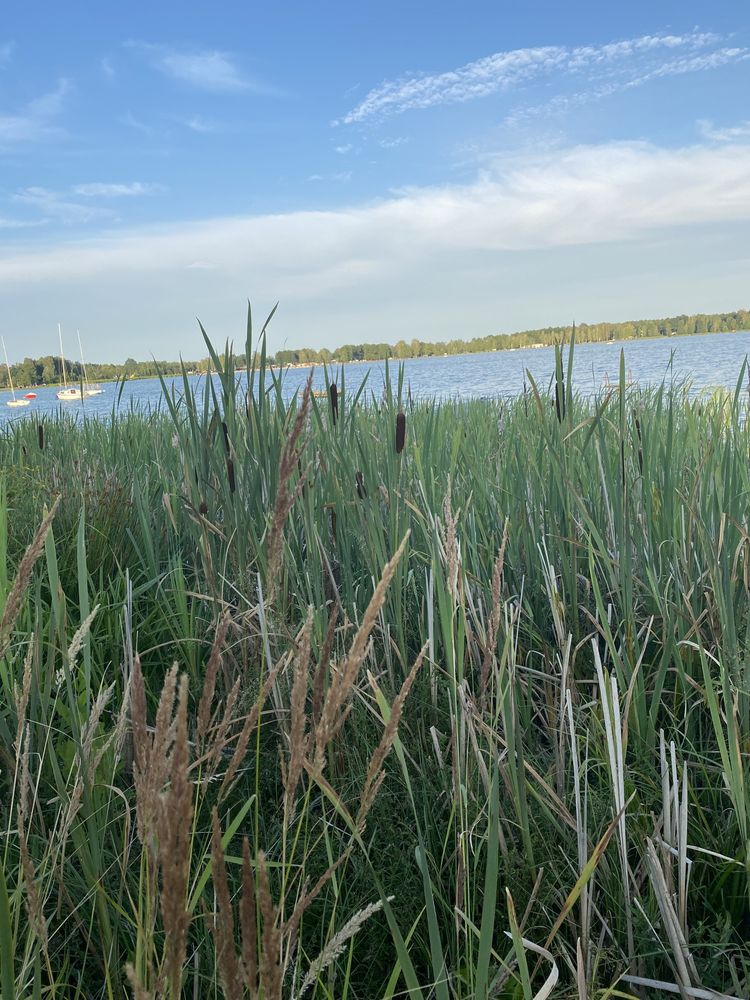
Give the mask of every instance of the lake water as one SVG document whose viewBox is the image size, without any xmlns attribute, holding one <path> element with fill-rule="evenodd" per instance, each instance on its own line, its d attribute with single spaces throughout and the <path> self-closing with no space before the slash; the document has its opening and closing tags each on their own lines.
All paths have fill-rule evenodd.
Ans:
<svg viewBox="0 0 750 1000">
<path fill-rule="evenodd" d="M 624 350 L 628 379 L 644 386 L 658 384 L 663 380 L 690 381 L 693 394 L 719 386 L 734 388 L 743 363 L 750 352 L 750 332 L 731 333 L 582 345 L 575 347 L 574 387 L 583 393 L 597 393 L 608 379 L 616 383 L 619 375 L 620 351 Z M 546 389 L 554 375 L 554 348 L 530 348 L 481 354 L 413 359 L 404 362 L 405 380 L 414 395 L 479 397 L 516 395 L 523 390 L 525 374 L 529 371 L 539 386 Z M 105 383 L 103 394 L 80 402 L 60 402 L 56 397 L 57 388 L 38 388 L 37 397 L 27 408 L 14 409 L 3 405 L 11 394 L 0 391 L 0 422 L 63 410 L 93 416 L 109 416 L 120 387 Z M 120 408 L 156 406 L 162 397 L 158 379 L 131 380 L 124 385 L 120 401 Z M 383 363 L 374 362 L 343 365 L 348 386 L 358 385 L 367 374 L 369 388 L 379 396 L 383 385 Z M 284 373 L 284 386 L 290 395 L 307 380 L 309 368 L 294 368 Z M 323 368 L 319 366 L 315 371 L 314 386 L 324 388 Z M 392 362 L 394 376 L 398 366 Z"/>
</svg>

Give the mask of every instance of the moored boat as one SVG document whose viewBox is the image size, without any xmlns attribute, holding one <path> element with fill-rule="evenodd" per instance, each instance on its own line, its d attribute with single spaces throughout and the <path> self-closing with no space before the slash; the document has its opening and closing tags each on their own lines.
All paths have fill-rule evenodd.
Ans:
<svg viewBox="0 0 750 1000">
<path fill-rule="evenodd" d="M 10 407 L 22 407 L 30 405 L 30 398 L 17 398 L 15 392 L 13 384 L 10 366 L 8 361 L 7 352 L 3 337 L 2 341 L 3 351 L 8 375 L 8 379 L 13 399 L 6 401 L 6 405 Z"/>
</svg>

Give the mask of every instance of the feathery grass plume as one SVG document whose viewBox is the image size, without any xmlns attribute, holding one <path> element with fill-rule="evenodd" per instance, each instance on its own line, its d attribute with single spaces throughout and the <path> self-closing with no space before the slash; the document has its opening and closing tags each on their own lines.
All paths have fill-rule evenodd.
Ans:
<svg viewBox="0 0 750 1000">
<path fill-rule="evenodd" d="M 305 706 L 307 695 L 313 619 L 312 608 L 309 608 L 307 617 L 300 635 L 291 697 L 288 739 L 289 749 L 289 761 L 286 769 L 285 792 L 285 808 L 290 809 L 303 769 L 304 760 L 307 752 L 308 738 L 306 731 L 307 721 Z"/>
<path fill-rule="evenodd" d="M 42 423 L 37 424 L 37 437 L 39 450 L 42 451 L 44 450 L 45 441 L 44 434 L 44 427 Z"/>
<path fill-rule="evenodd" d="M 138 833 L 141 843 L 154 852 L 153 836 L 159 813 L 159 797 L 169 775 L 170 753 L 175 731 L 172 718 L 177 681 L 177 668 L 176 664 L 169 670 L 165 678 L 157 711 L 153 733 L 148 732 L 144 681 L 140 665 L 140 659 L 136 657 L 133 670 L 132 683 L 131 723 L 133 732 L 134 756 L 133 776 L 134 780 Z"/>
<path fill-rule="evenodd" d="M 324 688 L 327 669 L 329 665 L 335 639 L 336 627 L 340 611 L 340 604 L 336 601 L 331 609 L 324 639 L 318 659 L 313 682 L 312 709 L 312 724 L 316 727 L 319 721 L 323 703 Z"/>
<path fill-rule="evenodd" d="M 34 649 L 34 637 L 31 636 L 24 659 L 21 687 L 14 686 L 14 693 L 16 705 L 16 716 L 17 722 L 16 729 L 15 748 L 17 760 L 20 758 L 22 737 L 25 725 L 30 693 L 32 673 L 32 664 Z"/>
<path fill-rule="evenodd" d="M 370 760 L 360 798 L 360 804 L 355 822 L 358 830 L 363 833 L 365 821 L 378 793 L 385 774 L 383 768 L 396 737 L 404 705 L 421 666 L 429 646 L 428 642 L 424 644 L 391 707 L 390 717 L 385 726 L 379 743 Z"/>
<path fill-rule="evenodd" d="M 305 386 L 294 424 L 283 448 L 279 466 L 277 491 L 271 521 L 266 550 L 267 558 L 266 570 L 267 588 L 266 603 L 272 604 L 276 594 L 283 550 L 283 537 L 285 522 L 296 500 L 304 485 L 307 473 L 301 471 L 301 455 L 305 443 L 300 441 L 310 407 L 313 373 L 312 369 Z M 300 476 L 297 486 L 290 490 L 291 477 L 296 467 L 300 467 Z"/>
<path fill-rule="evenodd" d="M 256 905 L 256 890 L 254 876 L 251 862 L 248 838 L 243 838 L 242 888 L 239 912 L 240 921 L 242 968 L 245 984 L 252 1000 L 257 995 L 258 983 L 257 924 Z"/>
<path fill-rule="evenodd" d="M 355 480 L 357 492 L 359 499 L 362 500 L 367 497 L 367 492 L 362 473 L 359 469 L 355 474 Z"/>
<path fill-rule="evenodd" d="M 279 915 L 271 896 L 265 852 L 259 851 L 257 857 L 257 867 L 260 907 L 263 924 L 261 941 L 262 945 L 260 961 L 260 983 L 264 1000 L 282 1000 L 282 971 L 280 963 L 281 935 L 278 923 Z"/>
<path fill-rule="evenodd" d="M 68 665 L 71 672 L 75 669 L 77 658 L 84 641 L 90 631 L 91 626 L 100 609 L 100 605 L 98 603 L 75 632 L 68 649 L 67 658 Z"/>
<path fill-rule="evenodd" d="M 194 762 L 194 767 L 205 767 L 204 780 L 211 780 L 217 773 L 220 760 L 228 744 L 231 740 L 230 733 L 237 720 L 234 714 L 240 693 L 242 678 L 237 677 L 224 702 L 224 709 L 221 717 L 207 732 L 205 753 Z"/>
<path fill-rule="evenodd" d="M 332 421 L 335 427 L 338 419 L 338 390 L 336 382 L 332 382 L 329 389 Z"/>
<path fill-rule="evenodd" d="M 258 722 L 263 705 L 273 687 L 282 668 L 287 665 L 290 659 L 289 653 L 283 655 L 270 671 L 266 678 L 256 701 L 245 718 L 242 728 L 238 734 L 235 749 L 228 765 L 219 790 L 219 801 L 223 798 L 230 786 L 246 754 L 250 737 Z"/>
<path fill-rule="evenodd" d="M 242 980 L 236 951 L 234 933 L 234 917 L 228 882 L 218 814 L 215 806 L 212 812 L 212 858 L 211 873 L 218 913 L 208 922 L 216 949 L 216 962 L 222 987 L 226 1000 L 241 1000 L 243 992 Z"/>
<path fill-rule="evenodd" d="M 226 458 L 226 469 L 229 488 L 231 493 L 235 493 L 236 489 L 236 484 L 234 464 L 231 458 Z"/>
<path fill-rule="evenodd" d="M 392 559 L 386 564 L 363 617 L 362 622 L 353 640 L 348 654 L 333 676 L 322 708 L 320 721 L 316 728 L 314 768 L 319 774 L 325 768 L 325 749 L 342 726 L 348 712 L 346 705 L 361 665 L 365 657 L 371 633 L 378 619 L 389 586 L 408 541 L 411 532 L 407 532 Z"/>
<path fill-rule="evenodd" d="M 395 444 L 396 455 L 402 452 L 405 445 L 406 433 L 406 417 L 402 410 L 398 412 L 396 419 Z"/>
<path fill-rule="evenodd" d="M 480 710 L 484 711 L 486 705 L 489 680 L 493 658 L 495 654 L 498 634 L 502 613 L 501 591 L 506 547 L 508 539 L 508 519 L 506 518 L 500 547 L 493 567 L 492 588 L 492 605 L 487 629 L 487 633 L 480 676 Z"/>
<path fill-rule="evenodd" d="M 199 752 L 203 749 L 211 718 L 211 708 L 215 693 L 216 681 L 221 663 L 222 654 L 231 618 L 227 610 L 222 617 L 217 627 L 205 672 L 203 686 L 198 710 L 196 730 L 196 740 Z"/>
<path fill-rule="evenodd" d="M 190 845 L 193 816 L 192 785 L 188 778 L 189 754 L 187 723 L 188 681 L 185 674 L 180 680 L 175 726 L 174 743 L 170 761 L 170 781 L 168 791 L 160 795 L 157 829 L 161 887 L 160 900 L 165 937 L 165 966 L 173 997 L 179 997 L 187 944 L 187 933 L 192 917 L 186 906 L 186 897 L 190 875 Z"/>
<path fill-rule="evenodd" d="M 369 919 L 383 907 L 383 901 L 379 900 L 357 912 L 334 936 L 311 965 L 294 999 L 299 1000 L 317 980 L 321 973 L 333 963 L 344 951 L 349 940 L 356 935 L 363 925 Z M 389 897 L 388 902 L 392 901 L 394 897 Z"/>
<path fill-rule="evenodd" d="M 126 975 L 133 994 L 133 1000 L 155 1000 L 154 994 L 143 986 L 140 982 L 134 967 L 130 962 L 126 966 Z"/>
<path fill-rule="evenodd" d="M 21 561 L 15 578 L 6 599 L 0 624 L 0 660 L 6 655 L 10 641 L 10 635 L 21 608 L 24 594 L 30 582 L 34 566 L 44 550 L 45 542 L 61 499 L 59 494 L 53 504 L 42 520 L 32 541 L 27 548 Z"/>
<path fill-rule="evenodd" d="M 29 923 L 49 962 L 48 953 L 48 930 L 41 897 L 36 881 L 36 875 L 29 851 L 26 823 L 29 815 L 29 792 L 31 785 L 29 770 L 29 754 L 30 732 L 27 724 L 22 755 L 17 810 L 17 831 L 23 884 L 25 893 L 25 901 Z"/>
</svg>

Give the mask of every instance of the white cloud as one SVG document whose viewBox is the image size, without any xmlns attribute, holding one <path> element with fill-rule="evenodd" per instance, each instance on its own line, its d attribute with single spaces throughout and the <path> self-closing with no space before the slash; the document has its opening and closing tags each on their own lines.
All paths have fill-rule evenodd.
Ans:
<svg viewBox="0 0 750 1000">
<path fill-rule="evenodd" d="M 409 138 L 404 136 L 399 136 L 395 137 L 386 137 L 379 140 L 379 145 L 385 149 L 391 149 L 396 148 L 409 142 Z"/>
<path fill-rule="evenodd" d="M 192 131 L 201 134 L 209 134 L 219 131 L 219 126 L 198 115 L 196 115 L 181 122 Z"/>
<path fill-rule="evenodd" d="M 153 275 L 183 272 L 198 262 L 210 262 L 215 276 L 240 288 L 244 282 L 280 290 L 286 299 L 316 299 L 341 288 L 357 288 L 411 273 L 428 273 L 437 261 L 462 262 L 478 254 L 484 260 L 491 254 L 632 241 L 701 224 L 727 224 L 750 221 L 750 145 L 705 145 L 669 150 L 638 143 L 577 147 L 521 160 L 499 160 L 472 184 L 408 189 L 385 200 L 334 211 L 302 211 L 283 214 L 226 218 L 105 234 L 96 238 L 0 256 L 0 284 L 42 280 L 52 282 L 113 280 L 127 274 Z M 60 202 L 44 189 L 26 189 L 23 198 L 61 213 Z M 66 207 L 70 217 L 87 206 Z"/>
<path fill-rule="evenodd" d="M 623 66 L 649 67 L 654 54 L 661 51 L 696 50 L 714 45 L 720 40 L 718 35 L 694 31 L 683 35 L 648 35 L 598 46 L 545 46 L 499 52 L 452 70 L 436 74 L 419 74 L 385 82 L 370 91 L 361 102 L 341 119 L 341 123 L 353 124 L 371 120 L 379 120 L 411 110 L 464 102 L 512 88 L 530 80 L 552 74 L 573 74 L 585 72 L 591 76 Z"/>
<path fill-rule="evenodd" d="M 345 143 L 347 144 L 339 145 L 334 147 L 336 153 L 342 155 L 349 153 L 354 148 L 352 143 Z"/>
<path fill-rule="evenodd" d="M 59 116 L 63 109 L 65 101 L 71 89 L 69 81 L 61 77 L 54 90 L 30 101 L 18 112 L 7 114 L 0 113 L 0 147 L 36 141 L 62 134 L 61 129 L 54 124 L 54 119 Z"/>
<path fill-rule="evenodd" d="M 351 181 L 352 171 L 341 171 L 325 175 L 319 173 L 315 173 L 308 176 L 308 181 L 316 182 L 327 181 L 337 182 L 338 183 Z"/>
<path fill-rule="evenodd" d="M 720 128 L 716 128 L 710 120 L 699 120 L 698 125 L 701 134 L 706 138 L 718 142 L 735 142 L 739 140 L 750 139 L 750 121 L 744 121 L 734 126 Z"/>
<path fill-rule="evenodd" d="M 165 190 L 163 186 L 159 184 L 138 182 L 124 183 L 93 182 L 75 185 L 72 189 L 73 193 L 80 196 L 109 198 L 116 197 L 127 197 L 158 194 Z"/>
<path fill-rule="evenodd" d="M 19 191 L 11 197 L 13 202 L 33 208 L 42 213 L 45 218 L 58 221 L 66 225 L 79 224 L 84 224 L 97 220 L 111 220 L 116 216 L 109 210 L 93 205 L 74 201 L 64 194 L 39 186 L 30 186 Z"/>
<path fill-rule="evenodd" d="M 116 72 L 113 63 L 109 57 L 102 57 L 100 61 L 100 67 L 103 74 L 109 82 L 113 81 L 116 77 Z"/>
<path fill-rule="evenodd" d="M 236 93 L 241 92 L 270 93 L 271 89 L 247 77 L 236 64 L 234 57 L 229 53 L 217 50 L 181 50 L 170 46 L 149 44 L 141 42 L 129 42 L 128 46 L 144 54 L 155 68 L 165 76 L 198 89 L 218 93 Z"/>
</svg>

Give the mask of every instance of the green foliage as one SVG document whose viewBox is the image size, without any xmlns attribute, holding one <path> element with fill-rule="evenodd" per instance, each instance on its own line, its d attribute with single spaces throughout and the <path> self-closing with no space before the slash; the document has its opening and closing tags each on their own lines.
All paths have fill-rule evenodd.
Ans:
<svg viewBox="0 0 750 1000">
<path fill-rule="evenodd" d="M 290 395 L 249 324 L 244 356 L 206 346 L 218 377 L 194 388 L 185 366 L 160 411 L 108 421 L 45 419 L 42 448 L 34 417 L 6 426 L 0 435 L 0 943 L 2 997 L 130 996 L 125 966 L 156 990 L 168 945 L 162 876 L 140 835 L 127 698 L 139 655 L 150 724 L 172 663 L 188 677 L 191 813 L 185 825 L 185 902 L 193 918 L 180 986 L 163 986 L 162 996 L 222 996 L 215 934 L 219 913 L 211 839 L 212 811 L 217 809 L 231 899 L 242 896 L 242 840 L 246 835 L 254 865 L 267 864 L 272 898 L 292 903 L 344 858 L 302 917 L 293 946 L 284 948 L 283 997 L 293 996 L 312 967 L 311 998 L 435 997 L 439 1000 L 542 996 L 551 982 L 560 997 L 628 995 L 625 975 L 747 996 L 750 895 L 750 540 L 750 425 L 742 372 L 734 395 L 692 400 L 678 385 L 640 392 L 621 379 L 592 402 L 571 391 L 572 352 L 558 352 L 551 394 L 536 386 L 517 400 L 407 400 L 402 370 L 388 369 L 383 399 L 338 377 L 338 418 L 327 399 Z M 406 537 L 406 545 L 374 620 L 339 731 L 326 747 L 323 771 L 314 768 L 310 743 L 295 794 L 288 795 L 278 759 L 289 767 L 296 663 L 309 628 L 310 660 L 299 684 L 310 740 L 317 683 L 330 692 L 387 563 Z M 217 631 L 226 625 L 210 716 L 215 732 L 230 697 L 241 720 L 262 706 L 231 788 L 221 787 L 227 754 L 217 754 L 214 773 L 198 752 L 200 704 Z M 388 731 L 393 742 L 377 797 L 362 825 L 354 820 L 377 746 Z M 57 495 L 55 520 L 8 623 L 24 551 Z M 284 487 L 293 499 L 284 519 L 281 558 L 272 576 L 269 549 Z M 373 902 L 383 909 L 335 950 L 336 935 Z M 299 461 L 281 462 L 300 413 Z M 334 605 L 340 606 L 329 657 L 318 667 Z M 406 447 L 395 452 L 396 417 L 406 418 Z M 408 697 L 399 694 L 421 654 Z"/>
</svg>

